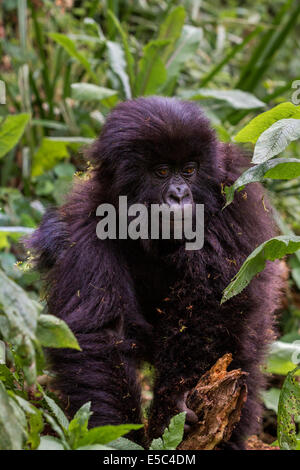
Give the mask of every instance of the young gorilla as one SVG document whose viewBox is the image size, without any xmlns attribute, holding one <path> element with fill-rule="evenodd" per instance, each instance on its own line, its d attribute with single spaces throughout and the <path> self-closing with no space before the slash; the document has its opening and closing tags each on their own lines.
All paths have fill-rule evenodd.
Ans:
<svg viewBox="0 0 300 470">
<path fill-rule="evenodd" d="M 63 207 L 49 210 L 30 241 L 30 246 L 36 256 L 38 269 L 45 273 L 49 312 L 66 320 L 78 339 L 82 351 L 54 349 L 49 352 L 57 376 L 57 384 L 69 405 L 68 411 L 73 414 L 84 402 L 91 401 L 93 413 L 91 425 L 141 423 L 140 388 L 137 378 L 137 369 L 143 360 L 151 361 L 156 371 L 154 397 L 149 418 L 149 435 L 151 439 L 160 435 L 172 416 L 182 410 L 187 411 L 187 429 L 195 422 L 196 416 L 185 405 L 186 395 L 204 373 L 223 355 L 230 352 L 233 356 L 232 368 L 239 367 L 250 374 L 247 378 L 248 396 L 240 421 L 227 447 L 234 449 L 243 449 L 245 438 L 256 431 L 261 409 L 257 396 L 263 382 L 260 367 L 266 347 L 272 333 L 272 313 L 277 308 L 281 284 L 275 264 L 269 266 L 239 295 L 220 306 L 222 293 L 245 259 L 258 245 L 274 235 L 273 223 L 264 205 L 262 188 L 257 184 L 250 185 L 245 191 L 236 194 L 234 202 L 224 210 L 223 185 L 231 185 L 248 163 L 233 145 L 219 143 L 206 118 L 196 104 L 160 97 L 150 97 L 128 101 L 117 106 L 110 114 L 99 138 L 92 147 L 88 157 L 95 165 L 90 178 L 77 185 Z M 98 239 L 96 233 L 97 222 L 96 209 L 101 203 L 110 203 L 117 207 L 120 194 L 128 196 L 128 203 L 183 205 L 188 202 L 205 204 L 205 239 L 203 249 L 187 252 L 184 240 L 138 240 Z"/>
</svg>

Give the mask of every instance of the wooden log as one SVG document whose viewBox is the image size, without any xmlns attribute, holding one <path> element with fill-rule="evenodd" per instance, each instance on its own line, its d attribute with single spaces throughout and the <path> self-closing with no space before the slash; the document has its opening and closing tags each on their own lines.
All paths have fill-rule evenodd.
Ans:
<svg viewBox="0 0 300 470">
<path fill-rule="evenodd" d="M 199 421 L 193 427 L 191 431 L 178 447 L 179 450 L 213 450 L 222 442 L 228 441 L 236 424 L 237 424 L 240 418 L 242 409 L 247 397 L 247 389 L 244 378 L 248 375 L 240 369 L 229 371 L 227 369 L 232 360 L 231 354 L 226 354 L 220 358 L 212 368 L 202 376 L 196 386 L 189 394 L 186 402 L 188 407 L 197 414 Z"/>
</svg>

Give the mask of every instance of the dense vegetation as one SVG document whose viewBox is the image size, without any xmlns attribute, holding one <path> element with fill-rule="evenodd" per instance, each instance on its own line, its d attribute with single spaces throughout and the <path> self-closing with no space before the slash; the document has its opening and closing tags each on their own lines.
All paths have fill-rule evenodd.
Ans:
<svg viewBox="0 0 300 470">
<path fill-rule="evenodd" d="M 109 110 L 119 101 L 142 95 L 158 94 L 195 100 L 206 110 L 221 140 L 239 142 L 253 153 L 253 167 L 242 175 L 231 188 L 223 188 L 229 205 L 236 190 L 241 191 L 252 181 L 263 181 L 270 195 L 282 235 L 267 242 L 253 251 L 224 293 L 223 302 L 239 293 L 264 266 L 266 261 L 288 256 L 287 263 L 290 268 L 287 292 L 278 322 L 278 337 L 271 347 L 265 368 L 270 378 L 270 386 L 263 396 L 266 411 L 261 439 L 270 444 L 277 440 L 282 449 L 300 449 L 300 388 L 297 376 L 300 353 L 300 216 L 299 193 L 300 108 L 299 53 L 300 3 L 292 0 L 262 1 L 180 1 L 56 0 L 5 0 L 0 16 L 0 78 L 5 84 L 6 98 L 0 106 L 0 340 L 0 449 L 20 449 L 137 448 L 122 436 L 133 426 L 110 426 L 87 430 L 91 404 L 84 405 L 70 422 L 59 406 L 59 400 L 51 390 L 51 375 L 46 368 L 43 346 L 79 348 L 78 343 L 65 323 L 45 312 L 39 276 L 31 270 L 30 255 L 25 252 L 20 238 L 33 231 L 48 206 L 62 201 L 74 178 L 88 177 L 81 152 L 99 132 Z M 153 442 L 152 449 L 174 449 L 182 439 L 184 418 L 182 414 L 175 417 L 162 439 Z M 145 403 L 149 398 L 149 372 L 144 369 Z"/>
</svg>

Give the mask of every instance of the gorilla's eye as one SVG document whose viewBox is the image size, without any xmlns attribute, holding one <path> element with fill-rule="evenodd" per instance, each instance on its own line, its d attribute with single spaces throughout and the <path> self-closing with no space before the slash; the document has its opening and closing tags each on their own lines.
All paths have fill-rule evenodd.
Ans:
<svg viewBox="0 0 300 470">
<path fill-rule="evenodd" d="M 160 168 L 156 168 L 155 171 L 156 174 L 161 177 L 167 177 L 169 174 L 169 168 L 167 167 L 158 167 Z"/>
<path fill-rule="evenodd" d="M 183 169 L 183 174 L 186 176 L 190 176 L 194 174 L 196 170 L 196 165 L 194 164 L 190 164 L 186 166 Z"/>
</svg>

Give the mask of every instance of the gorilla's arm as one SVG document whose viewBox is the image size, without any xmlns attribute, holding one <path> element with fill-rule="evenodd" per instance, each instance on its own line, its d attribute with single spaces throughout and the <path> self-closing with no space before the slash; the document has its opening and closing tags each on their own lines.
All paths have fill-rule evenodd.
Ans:
<svg viewBox="0 0 300 470">
<path fill-rule="evenodd" d="M 75 226 L 68 226 L 57 213 L 52 211 L 45 216 L 40 228 L 35 232 L 31 245 L 38 263 L 48 269 L 50 259 L 53 268 L 47 272 L 46 285 L 48 292 L 48 299 L 49 312 L 65 320 L 76 336 L 82 351 L 67 349 L 49 349 L 50 361 L 57 376 L 56 386 L 61 392 L 67 404 L 71 416 L 83 404 L 88 401 L 92 402 L 93 414 L 90 425 L 116 424 L 132 422 L 137 423 L 141 422 L 140 409 L 140 391 L 136 379 L 136 368 L 141 353 L 139 339 L 135 336 L 136 331 L 146 331 L 148 326 L 139 315 L 131 280 L 122 256 L 111 242 L 97 239 L 94 222 L 84 222 Z"/>
</svg>

